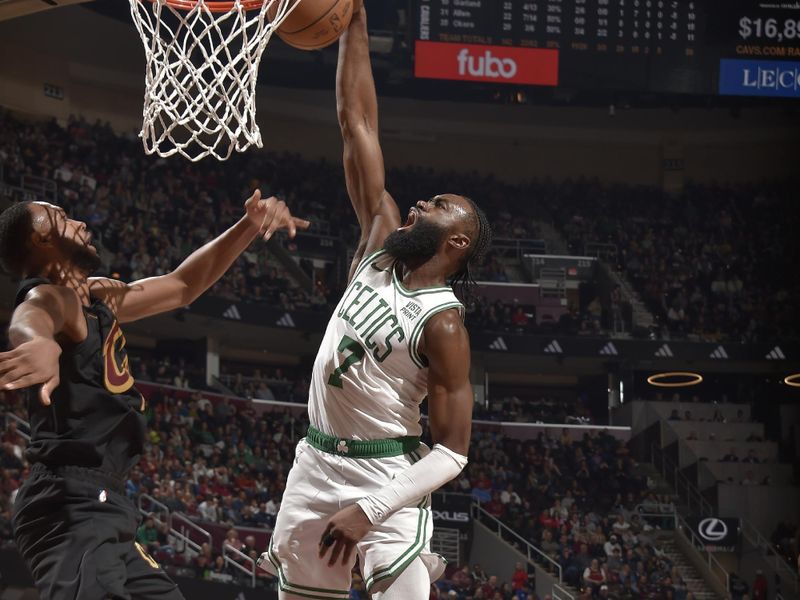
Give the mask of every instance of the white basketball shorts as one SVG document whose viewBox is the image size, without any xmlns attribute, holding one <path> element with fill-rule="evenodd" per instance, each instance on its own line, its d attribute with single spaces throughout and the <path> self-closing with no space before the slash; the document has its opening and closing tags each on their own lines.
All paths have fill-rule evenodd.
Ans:
<svg viewBox="0 0 800 600">
<path fill-rule="evenodd" d="M 385 458 L 354 458 L 323 452 L 311 446 L 304 438 L 297 445 L 294 464 L 288 476 L 286 487 L 268 550 L 260 557 L 259 566 L 278 578 L 281 590 L 298 596 L 326 600 L 348 600 L 353 565 L 342 566 L 339 560 L 335 566 L 328 567 L 329 554 L 322 559 L 318 558 L 319 542 L 330 518 L 341 509 L 383 488 L 398 473 L 403 471 L 430 451 L 424 443 L 409 454 Z M 442 556 L 429 552 L 433 525 L 429 495 L 394 513 L 381 524 L 375 526 L 357 545 L 357 556 L 368 592 L 382 591 L 416 558 L 420 557 L 434 582 L 444 571 L 447 562 Z"/>
</svg>

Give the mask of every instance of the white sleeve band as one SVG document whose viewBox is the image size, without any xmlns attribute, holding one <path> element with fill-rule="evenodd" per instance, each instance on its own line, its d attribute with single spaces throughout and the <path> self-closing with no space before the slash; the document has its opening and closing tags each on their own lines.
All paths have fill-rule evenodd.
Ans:
<svg viewBox="0 0 800 600">
<path fill-rule="evenodd" d="M 382 488 L 380 492 L 361 499 L 357 503 L 365 513 L 373 525 L 380 523 L 397 510 L 423 498 L 457 476 L 467 464 L 468 459 L 437 443 L 429 454 L 395 477 L 390 484 Z"/>
</svg>

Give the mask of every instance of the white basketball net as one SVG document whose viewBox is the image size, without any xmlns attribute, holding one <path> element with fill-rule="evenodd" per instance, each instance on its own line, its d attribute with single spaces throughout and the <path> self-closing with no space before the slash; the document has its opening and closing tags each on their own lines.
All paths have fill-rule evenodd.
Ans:
<svg viewBox="0 0 800 600">
<path fill-rule="evenodd" d="M 129 0 L 133 19 L 143 43 L 146 56 L 145 90 L 142 129 L 140 133 L 146 153 L 167 157 L 177 153 L 195 162 L 209 155 L 221 160 L 229 159 L 233 151 L 242 152 L 251 146 L 262 147 L 262 139 L 256 120 L 256 84 L 260 59 L 273 32 L 297 4 L 294 0 L 264 0 L 262 5 L 247 13 L 242 0 L 233 0 L 227 12 L 212 12 L 205 0 L 182 0 L 185 9 L 175 9 L 163 0 Z M 270 21 L 267 17 L 267 10 L 275 4 L 275 17 Z"/>
</svg>

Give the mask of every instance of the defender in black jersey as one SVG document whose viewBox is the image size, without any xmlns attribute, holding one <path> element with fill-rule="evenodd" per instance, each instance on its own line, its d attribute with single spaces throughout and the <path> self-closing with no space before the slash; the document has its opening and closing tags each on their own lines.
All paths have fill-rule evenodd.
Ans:
<svg viewBox="0 0 800 600">
<path fill-rule="evenodd" d="M 39 388 L 29 392 L 28 405 L 32 437 L 25 456 L 33 467 L 16 498 L 13 521 L 15 540 L 34 577 L 42 600 L 154 599 L 173 600 L 183 598 L 176 586 L 134 539 L 140 516 L 134 504 L 124 496 L 124 477 L 142 453 L 146 433 L 145 400 L 136 390 L 128 365 L 124 336 L 119 324 L 186 306 L 216 282 L 259 233 L 267 239 L 278 229 L 286 228 L 293 237 L 297 228 L 308 228 L 308 222 L 292 217 L 284 203 L 274 198 L 262 201 L 258 191 L 245 202 L 245 214 L 238 223 L 188 257 L 173 273 L 126 284 L 115 280 L 89 277 L 100 262 L 84 223 L 69 218 L 60 207 L 40 202 L 14 204 L 0 215 L 0 258 L 9 272 L 23 278 L 8 333 L 13 349 L 0 355 L 0 389 Z"/>
</svg>

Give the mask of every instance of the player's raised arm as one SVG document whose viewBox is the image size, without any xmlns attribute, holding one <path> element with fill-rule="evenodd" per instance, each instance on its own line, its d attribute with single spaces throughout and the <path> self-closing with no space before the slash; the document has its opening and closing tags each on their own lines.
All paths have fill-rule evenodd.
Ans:
<svg viewBox="0 0 800 600">
<path fill-rule="evenodd" d="M 86 333 L 80 302 L 74 290 L 52 285 L 41 285 L 28 292 L 25 298 L 14 311 L 9 328 L 9 339 L 12 347 L 11 351 L 0 353 L 0 389 L 9 390 L 20 389 L 41 383 L 40 400 L 44 405 L 50 405 L 50 395 L 59 383 L 59 360 L 62 350 L 55 337 L 60 336 L 75 342 L 80 342 Z"/>
<path fill-rule="evenodd" d="M 220 279 L 240 255 L 259 234 L 268 240 L 279 228 L 288 230 L 290 237 L 294 237 L 297 229 L 307 229 L 310 223 L 292 216 L 284 202 L 273 197 L 262 201 L 257 190 L 245 203 L 246 213 L 238 222 L 223 233 L 191 254 L 171 273 L 126 284 L 119 281 L 103 278 L 89 280 L 92 294 L 101 298 L 111 307 L 120 322 L 128 322 L 176 309 L 191 303 Z"/>
<path fill-rule="evenodd" d="M 359 9 L 357 2 L 348 30 L 340 37 L 336 84 L 337 112 L 344 145 L 343 159 L 347 189 L 361 229 L 361 239 L 354 259 L 353 268 L 358 264 L 363 256 L 381 247 L 387 235 L 400 226 L 400 218 L 397 205 L 385 189 L 385 172 L 382 152 L 379 144 L 377 99 L 370 61 L 366 17 L 363 7 Z"/>
</svg>

